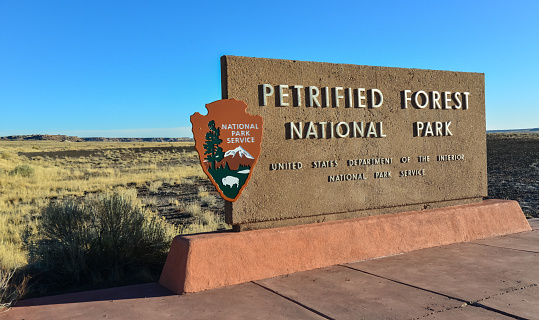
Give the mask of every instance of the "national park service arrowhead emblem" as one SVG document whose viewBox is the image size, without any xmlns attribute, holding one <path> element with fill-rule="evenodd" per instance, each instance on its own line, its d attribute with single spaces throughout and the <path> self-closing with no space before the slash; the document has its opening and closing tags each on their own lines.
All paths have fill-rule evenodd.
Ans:
<svg viewBox="0 0 539 320">
<path fill-rule="evenodd" d="M 195 147 L 198 152 L 202 168 L 224 199 L 232 202 L 237 200 L 246 186 L 250 178 L 261 151 L 262 128 L 263 120 L 261 116 L 251 115 L 246 112 L 247 106 L 245 102 L 233 99 L 225 99 L 206 104 L 208 115 L 204 116 L 197 112 L 191 116 L 192 129 L 195 141 Z"/>
</svg>

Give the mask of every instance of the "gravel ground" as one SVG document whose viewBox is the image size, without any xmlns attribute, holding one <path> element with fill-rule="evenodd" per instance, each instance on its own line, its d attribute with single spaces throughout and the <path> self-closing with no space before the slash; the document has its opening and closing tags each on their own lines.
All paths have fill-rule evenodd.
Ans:
<svg viewBox="0 0 539 320">
<path fill-rule="evenodd" d="M 527 134 L 493 133 L 487 135 L 487 150 L 488 192 L 489 198 L 506 199 L 514 200 L 518 201 L 523 211 L 527 217 L 539 218 L 539 134 Z"/>
</svg>

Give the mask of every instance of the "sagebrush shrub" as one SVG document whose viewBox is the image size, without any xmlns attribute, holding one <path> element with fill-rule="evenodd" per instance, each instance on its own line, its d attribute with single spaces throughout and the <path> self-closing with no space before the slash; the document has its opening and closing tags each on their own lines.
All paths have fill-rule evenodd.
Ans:
<svg viewBox="0 0 539 320">
<path fill-rule="evenodd" d="M 19 165 L 9 172 L 10 175 L 17 175 L 23 177 L 31 177 L 35 174 L 35 170 L 32 166 L 25 164 L 21 165 Z"/>
<path fill-rule="evenodd" d="M 42 211 L 42 220 L 39 230 L 41 237 L 35 244 L 32 254 L 36 266 L 48 273 L 46 281 L 56 287 L 70 286 L 74 284 L 95 285 L 100 283 L 114 285 L 136 282 L 155 281 L 163 265 L 172 238 L 175 234 L 174 228 L 167 224 L 155 214 L 144 209 L 133 195 L 126 192 L 88 196 L 80 203 L 70 200 L 50 204 Z M 145 275 L 147 279 L 135 279 L 141 275 Z M 153 276 L 148 280 L 147 275 Z"/>
<path fill-rule="evenodd" d="M 81 277 L 87 273 L 87 259 L 90 252 L 90 244 L 92 240 L 91 231 L 89 224 L 91 219 L 88 210 L 85 210 L 84 205 L 78 204 L 73 199 L 69 199 L 62 202 L 56 203 L 51 203 L 42 210 L 42 219 L 39 231 L 41 238 L 37 243 L 35 248 L 38 259 L 38 263 L 46 269 L 57 275 L 58 278 L 67 277 L 66 282 L 79 282 Z"/>
</svg>

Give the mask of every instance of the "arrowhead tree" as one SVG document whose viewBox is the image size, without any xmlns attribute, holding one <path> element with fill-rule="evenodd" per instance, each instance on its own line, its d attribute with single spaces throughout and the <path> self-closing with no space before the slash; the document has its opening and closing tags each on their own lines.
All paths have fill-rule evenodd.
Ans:
<svg viewBox="0 0 539 320">
<path fill-rule="evenodd" d="M 223 149 L 219 146 L 222 141 L 220 138 L 220 129 L 215 126 L 214 119 L 208 123 L 208 127 L 210 131 L 206 133 L 205 138 L 206 140 L 204 144 L 206 159 L 210 164 L 210 168 L 215 169 L 218 162 L 222 160 L 224 156 Z"/>
</svg>

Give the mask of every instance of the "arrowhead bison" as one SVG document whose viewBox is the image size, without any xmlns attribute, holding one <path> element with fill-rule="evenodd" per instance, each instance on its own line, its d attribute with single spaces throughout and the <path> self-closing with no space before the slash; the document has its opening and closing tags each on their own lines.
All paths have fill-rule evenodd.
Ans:
<svg viewBox="0 0 539 320">
<path fill-rule="evenodd" d="M 239 180 L 237 177 L 231 176 L 227 176 L 223 178 L 222 177 L 222 182 L 223 186 L 227 186 L 231 187 L 235 185 L 237 186 L 235 187 L 239 187 Z"/>
</svg>

